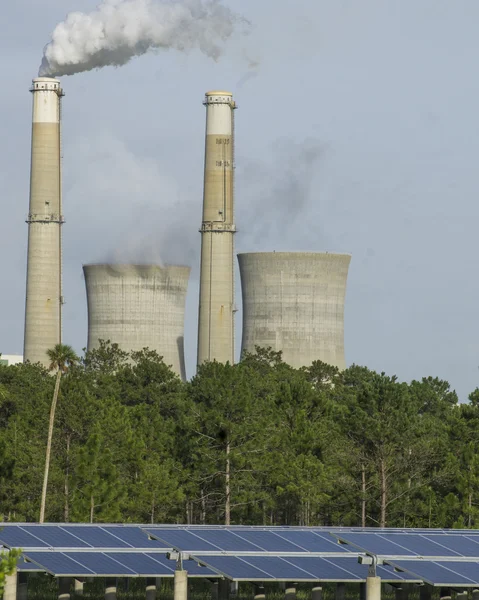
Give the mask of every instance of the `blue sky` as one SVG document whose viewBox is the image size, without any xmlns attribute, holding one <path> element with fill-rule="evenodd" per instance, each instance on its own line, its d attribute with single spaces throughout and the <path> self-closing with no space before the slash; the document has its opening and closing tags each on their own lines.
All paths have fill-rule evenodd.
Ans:
<svg viewBox="0 0 479 600">
<path fill-rule="evenodd" d="M 195 360 L 204 134 L 203 92 L 217 87 L 232 90 L 240 107 L 237 113 L 236 247 L 238 251 L 325 250 L 352 253 L 346 303 L 346 360 L 409 380 L 431 375 L 448 380 L 464 400 L 479 383 L 479 287 L 476 264 L 479 248 L 479 180 L 477 176 L 479 83 L 477 76 L 479 4 L 473 0 L 275 0 L 238 0 L 227 3 L 253 23 L 251 35 L 230 40 L 217 64 L 198 53 L 157 52 L 133 60 L 126 66 L 64 77 L 64 271 L 64 341 L 79 350 L 86 345 L 86 301 L 81 267 L 84 263 L 111 260 L 159 260 L 190 264 L 193 269 L 188 296 L 185 337 L 188 371 L 193 373 Z M 29 175 L 31 98 L 28 91 L 53 28 L 71 10 L 91 11 L 97 2 L 88 0 L 17 0 L 4 6 L 0 29 L 0 63 L 3 82 L 0 104 L 3 120 L 0 165 L 3 217 L 0 221 L 3 259 L 0 322 L 0 349 L 4 354 L 22 352 Z M 237 339 L 241 338 L 241 311 L 237 315 Z M 247 68 L 251 61 L 260 63 L 256 70 Z"/>
</svg>

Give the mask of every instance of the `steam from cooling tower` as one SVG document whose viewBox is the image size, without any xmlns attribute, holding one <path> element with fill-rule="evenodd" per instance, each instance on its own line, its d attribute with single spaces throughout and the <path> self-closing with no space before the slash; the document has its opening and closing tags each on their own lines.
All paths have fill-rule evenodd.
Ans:
<svg viewBox="0 0 479 600">
<path fill-rule="evenodd" d="M 223 44 L 233 33 L 239 24 L 246 24 L 246 20 L 221 4 L 219 0 L 186 0 L 182 1 L 168 0 L 105 0 L 91 13 L 73 12 L 54 28 L 51 41 L 44 48 L 44 55 L 39 71 L 39 76 L 56 76 L 69 75 L 109 66 L 122 66 L 133 58 L 155 50 L 172 49 L 184 52 L 195 49 L 216 61 L 221 53 Z"/>
</svg>

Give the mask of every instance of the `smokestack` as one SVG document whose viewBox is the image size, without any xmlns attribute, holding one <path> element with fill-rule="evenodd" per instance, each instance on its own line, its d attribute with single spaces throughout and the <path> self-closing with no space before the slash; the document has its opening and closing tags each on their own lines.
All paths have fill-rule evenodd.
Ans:
<svg viewBox="0 0 479 600">
<path fill-rule="evenodd" d="M 57 79 L 42 77 L 33 80 L 31 91 L 33 95 L 33 113 L 31 163 L 30 199 L 28 219 L 28 247 L 24 347 L 24 360 L 34 363 L 39 362 L 48 367 L 50 363 L 46 351 L 61 342 L 62 284 L 61 271 L 61 226 L 63 222 L 61 191 L 61 99 L 64 94 Z"/>
<path fill-rule="evenodd" d="M 203 211 L 203 217 L 201 229 L 201 259 L 197 364 L 215 360 L 222 363 L 234 363 L 234 232 L 234 110 L 236 106 L 231 93 L 219 91 L 207 92 L 204 103 L 207 109 Z"/>
<path fill-rule="evenodd" d="M 185 266 L 134 265 L 121 264 L 83 265 L 86 288 L 88 308 L 88 351 L 97 348 L 101 339 L 117 343 L 121 349 L 128 352 L 141 350 L 147 347 L 162 356 L 165 363 L 184 380 L 186 379 L 184 355 L 184 322 L 185 302 L 190 268 Z"/>
<path fill-rule="evenodd" d="M 255 353 L 256 346 L 282 351 L 284 361 L 296 368 L 309 365 L 317 359 L 343 370 L 346 366 L 344 352 L 344 304 L 348 271 L 351 258 L 350 254 L 285 252 L 238 253 L 243 301 L 243 325 L 242 352 Z"/>
</svg>

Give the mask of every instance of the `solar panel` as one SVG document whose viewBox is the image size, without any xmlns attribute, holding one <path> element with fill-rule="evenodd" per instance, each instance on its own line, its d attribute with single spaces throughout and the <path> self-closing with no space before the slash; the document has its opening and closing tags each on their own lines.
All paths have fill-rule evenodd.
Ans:
<svg viewBox="0 0 479 600">
<path fill-rule="evenodd" d="M 170 547 L 156 540 L 149 539 L 147 534 L 139 527 L 135 526 L 106 526 L 102 528 L 110 534 L 115 536 L 134 548 L 161 548 L 165 549 Z"/>
<path fill-rule="evenodd" d="M 159 539 L 163 544 L 185 552 L 199 553 L 210 552 L 247 552 L 251 553 L 264 552 L 276 552 L 280 553 L 297 552 L 347 553 L 352 549 L 339 544 L 326 534 L 320 534 L 310 530 L 266 529 L 261 530 L 245 529 L 240 530 L 214 529 L 184 529 L 148 528 L 144 530 L 149 534 Z"/>
<path fill-rule="evenodd" d="M 98 575 L 107 575 L 112 574 L 129 576 L 137 574 L 132 570 L 121 562 L 121 554 L 119 554 L 118 559 L 116 559 L 104 553 L 100 553 L 96 552 L 92 553 L 82 552 L 67 553 L 67 556 L 81 564 Z"/>
<path fill-rule="evenodd" d="M 368 574 L 368 566 L 357 563 L 357 557 L 337 557 L 327 558 L 307 556 L 282 557 L 262 556 L 249 556 L 199 555 L 197 559 L 231 579 L 252 581 L 256 580 L 263 581 L 271 580 L 300 581 L 364 582 Z M 382 577 L 385 582 L 405 582 L 418 583 L 422 581 L 419 577 L 407 574 L 395 572 L 393 566 L 378 567 L 378 575 Z"/>
<path fill-rule="evenodd" d="M 49 547 L 65 548 L 80 547 L 90 547 L 87 543 L 58 526 L 51 525 L 33 526 L 26 525 L 21 528 L 31 535 L 35 536 L 43 542 Z"/>
<path fill-rule="evenodd" d="M 265 581 L 272 578 L 266 572 L 249 564 L 240 558 L 232 556 L 218 556 L 201 556 L 197 557 L 210 567 L 232 579 L 239 580 L 256 580 Z"/>
<path fill-rule="evenodd" d="M 446 557 L 458 556 L 458 553 L 448 548 L 446 545 L 434 542 L 421 534 L 416 534 L 399 533 L 395 534 L 389 534 L 381 535 L 382 538 L 386 539 L 406 548 L 409 550 L 409 554 L 421 556 L 442 556 Z"/>
<path fill-rule="evenodd" d="M 195 533 L 208 543 L 223 551 L 248 552 L 256 552 L 261 551 L 261 548 L 255 544 L 242 537 L 240 532 L 234 532 L 226 530 L 204 529 L 199 532 Z"/>
<path fill-rule="evenodd" d="M 27 562 L 23 556 L 22 556 L 18 559 L 17 564 L 17 570 L 20 572 L 36 572 L 43 571 L 43 569 L 36 564 L 31 562 Z"/>
<path fill-rule="evenodd" d="M 322 535 L 323 532 L 318 531 L 298 530 L 292 530 L 290 531 L 285 531 L 280 533 L 281 536 L 295 544 L 301 547 L 306 551 L 313 552 L 349 552 L 352 550 L 341 545 L 334 541 L 333 537 L 328 537 L 328 534 Z"/>
<path fill-rule="evenodd" d="M 25 531 L 19 526 L 10 526 L 2 526 L 0 533 L 0 543 L 5 546 L 11 548 L 41 547 L 47 547 L 47 544 L 37 537 Z"/>
<path fill-rule="evenodd" d="M 144 530 L 149 534 L 153 535 L 162 542 L 166 543 L 167 546 L 181 550 L 195 552 L 200 551 L 219 551 L 220 548 L 210 543 L 206 542 L 203 538 L 198 536 L 203 532 L 199 531 L 198 533 L 186 530 L 164 529 L 151 529 L 149 528 Z"/>
<path fill-rule="evenodd" d="M 476 542 L 473 537 L 475 536 L 469 537 L 464 533 L 463 535 L 453 534 L 445 535 L 447 534 L 440 535 L 442 534 L 426 535 L 427 539 L 442 545 L 462 556 L 467 557 L 479 558 L 479 537 Z"/>
<path fill-rule="evenodd" d="M 304 552 L 304 549 L 297 545 L 286 539 L 281 532 L 250 530 L 242 530 L 240 531 L 235 531 L 235 534 L 245 540 L 255 545 L 258 549 L 270 552 Z"/>
<path fill-rule="evenodd" d="M 131 547 L 128 543 L 111 534 L 98 526 L 78 525 L 80 526 L 64 526 L 63 529 L 82 541 L 95 548 L 126 548 Z"/>
<path fill-rule="evenodd" d="M 45 569 L 44 570 L 54 575 L 64 575 L 91 576 L 95 574 L 94 570 L 89 569 L 83 565 L 73 560 L 65 554 L 57 552 L 30 552 L 24 556 Z"/>
<path fill-rule="evenodd" d="M 444 562 L 438 562 L 426 560 L 408 560 L 406 561 L 394 561 L 394 566 L 417 576 L 426 582 L 438 587 L 472 587 L 479 584 L 479 563 L 475 562 L 456 562 L 452 561 Z"/>
</svg>

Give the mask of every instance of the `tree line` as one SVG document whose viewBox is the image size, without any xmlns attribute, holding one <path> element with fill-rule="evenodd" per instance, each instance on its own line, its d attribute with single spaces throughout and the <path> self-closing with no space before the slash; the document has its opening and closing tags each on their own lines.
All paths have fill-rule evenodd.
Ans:
<svg viewBox="0 0 479 600">
<path fill-rule="evenodd" d="M 0 510 L 3 520 L 69 522 L 199 523 L 423 527 L 479 527 L 479 388 L 472 392 L 467 403 L 461 404 L 447 382 L 431 376 L 408 383 L 354 364 L 344 372 L 318 361 L 298 370 L 282 362 L 281 353 L 259 348 L 234 365 L 213 362 L 202 365 L 191 381 L 183 383 L 153 350 L 125 353 L 115 344 L 102 341 L 98 349 L 86 352 L 81 360 L 57 347 L 50 354 L 55 377 L 40 365 L 0 366 Z"/>
</svg>

